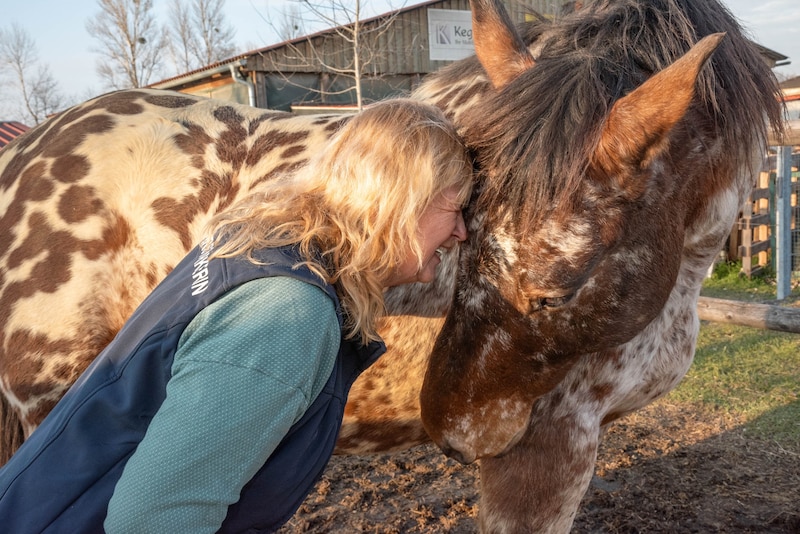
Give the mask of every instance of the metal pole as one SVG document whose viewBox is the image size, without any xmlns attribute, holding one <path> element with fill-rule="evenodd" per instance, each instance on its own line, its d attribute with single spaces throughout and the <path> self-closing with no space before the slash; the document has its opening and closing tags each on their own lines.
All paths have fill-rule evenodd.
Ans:
<svg viewBox="0 0 800 534">
<path fill-rule="evenodd" d="M 792 253 L 791 240 L 791 176 L 792 146 L 778 146 L 777 151 L 776 165 L 777 169 L 776 176 L 776 265 L 777 287 L 777 299 L 781 300 L 787 297 L 791 291 L 791 278 L 792 272 L 791 257 Z"/>
</svg>

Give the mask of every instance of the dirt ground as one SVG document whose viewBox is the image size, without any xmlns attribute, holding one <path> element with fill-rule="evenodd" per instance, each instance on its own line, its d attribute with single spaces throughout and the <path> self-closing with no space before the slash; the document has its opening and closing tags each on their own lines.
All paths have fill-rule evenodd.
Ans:
<svg viewBox="0 0 800 534">
<path fill-rule="evenodd" d="M 736 422 L 663 400 L 611 426 L 599 453 L 595 475 L 574 525 L 573 532 L 584 533 L 800 533 L 800 448 L 785 448 L 772 441 L 751 438 Z M 434 446 L 421 446 L 399 454 L 364 457 L 334 457 L 322 480 L 281 534 L 300 533 L 405 533 L 420 532 L 475 533 L 477 529 L 479 471 L 476 465 L 463 466 L 444 457 Z"/>
</svg>

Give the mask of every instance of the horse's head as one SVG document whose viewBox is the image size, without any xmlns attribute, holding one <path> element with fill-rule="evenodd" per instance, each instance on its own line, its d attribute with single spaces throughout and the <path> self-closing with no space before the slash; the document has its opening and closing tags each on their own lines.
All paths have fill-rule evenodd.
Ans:
<svg viewBox="0 0 800 534">
<path fill-rule="evenodd" d="M 579 356 L 609 349 L 628 342 L 659 313 L 671 292 L 680 266 L 689 204 L 679 202 L 692 186 L 676 178 L 685 170 L 677 163 L 701 152 L 684 119 L 693 106 L 699 73 L 724 36 L 718 33 L 704 38 L 674 63 L 649 77 L 639 74 L 635 88 L 617 88 L 625 96 L 611 95 L 606 102 L 591 103 L 583 93 L 543 95 L 530 88 L 533 80 L 548 73 L 553 57 L 534 60 L 496 3 L 473 1 L 473 30 L 477 56 L 496 90 L 465 121 L 465 138 L 475 151 L 481 174 L 480 190 L 469 211 L 470 236 L 462 248 L 455 300 L 432 354 L 422 391 L 422 419 L 429 434 L 443 450 L 465 462 L 502 453 L 514 444 L 527 428 L 534 401 L 555 387 Z M 586 126 L 582 134 L 556 146 L 558 124 L 549 124 L 558 118 Z M 516 122 L 500 118 L 514 112 Z M 491 125 L 490 112 L 501 124 Z M 582 76 L 586 73 L 572 72 L 563 76 Z"/>
</svg>

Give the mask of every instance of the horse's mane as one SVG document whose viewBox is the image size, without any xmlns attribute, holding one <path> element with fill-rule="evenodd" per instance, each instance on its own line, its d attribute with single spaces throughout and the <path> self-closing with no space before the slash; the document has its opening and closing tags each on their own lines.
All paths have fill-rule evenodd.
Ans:
<svg viewBox="0 0 800 534">
<path fill-rule="evenodd" d="M 698 84 L 699 104 L 694 108 L 728 148 L 735 168 L 748 162 L 754 145 L 766 137 L 767 119 L 776 131 L 781 131 L 782 115 L 777 80 L 729 11 L 715 0 L 585 0 L 582 8 L 553 22 L 535 22 L 521 27 L 526 42 L 540 41 L 541 51 L 535 65 L 498 92 L 488 91 L 480 104 L 464 114 L 464 136 L 477 154 L 479 165 L 485 172 L 481 202 L 491 213 L 502 204 L 520 214 L 519 220 L 532 222 L 527 216 L 537 212 L 536 207 L 549 206 L 578 187 L 611 105 L 654 73 L 672 64 L 703 36 L 722 31 L 728 34 L 711 59 L 712 68 L 703 68 Z M 475 65 L 466 61 L 462 69 Z"/>
</svg>

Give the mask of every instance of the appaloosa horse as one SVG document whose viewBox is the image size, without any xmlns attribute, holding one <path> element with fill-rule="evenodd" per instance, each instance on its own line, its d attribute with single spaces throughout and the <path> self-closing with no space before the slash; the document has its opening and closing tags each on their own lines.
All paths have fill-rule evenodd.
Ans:
<svg viewBox="0 0 800 534">
<path fill-rule="evenodd" d="M 725 8 L 713 0 L 591 1 L 551 26 L 532 26 L 519 38 L 503 35 L 491 42 L 477 31 L 488 15 L 475 11 L 476 52 L 494 88 L 458 118 L 459 126 L 476 155 L 482 190 L 469 209 L 470 237 L 462 247 L 454 300 L 432 353 L 421 393 L 421 418 L 431 438 L 447 453 L 467 463 L 481 457 L 481 524 L 487 532 L 568 531 L 590 480 L 602 427 L 673 389 L 691 365 L 698 331 L 697 300 L 704 275 L 725 241 L 763 160 L 767 120 L 780 131 L 781 113 L 775 80 Z M 443 84 L 452 73 L 441 74 L 437 82 Z"/>
<path fill-rule="evenodd" d="M 601 426 L 651 401 L 677 384 L 691 360 L 697 326 L 694 306 L 703 272 L 721 246 L 761 159 L 767 117 L 776 125 L 781 120 L 774 78 L 725 9 L 713 0 L 584 1 L 580 9 L 554 22 L 531 23 L 518 35 L 497 1 L 472 1 L 477 56 L 432 75 L 414 95 L 445 108 L 474 150 L 481 169 L 478 193 L 468 212 L 472 234 L 460 259 L 446 257 L 435 284 L 394 289 L 386 295 L 390 314 L 380 329 L 391 351 L 361 377 L 352 390 L 340 439 L 340 453 L 399 449 L 428 439 L 420 421 L 420 389 L 427 368 L 422 398 L 425 428 L 441 447 L 465 461 L 482 457 L 481 529 L 488 532 L 567 531 L 590 478 Z M 198 239 L 207 218 L 270 179 L 297 168 L 337 127 L 343 117 L 299 117 L 162 91 L 136 90 L 106 95 L 63 113 L 10 144 L 0 155 L 0 388 L 4 394 L 6 455 L 35 427 L 90 361 L 102 350 L 142 299 Z M 428 369 L 429 354 L 452 300 L 457 268 L 459 289 Z"/>
</svg>

